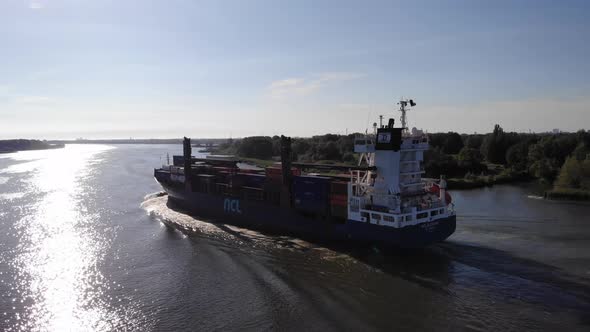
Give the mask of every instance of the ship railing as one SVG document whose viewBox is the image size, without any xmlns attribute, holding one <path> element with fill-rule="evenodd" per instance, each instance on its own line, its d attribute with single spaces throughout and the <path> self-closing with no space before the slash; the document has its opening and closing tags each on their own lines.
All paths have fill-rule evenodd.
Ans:
<svg viewBox="0 0 590 332">
<path fill-rule="evenodd" d="M 439 207 L 440 208 L 432 208 L 428 210 L 419 210 L 407 212 L 403 212 L 400 214 L 396 214 L 372 210 L 362 209 L 360 211 L 361 217 L 361 221 L 383 226 L 399 228 L 417 224 L 434 220 L 444 214 L 445 210 Z"/>
<path fill-rule="evenodd" d="M 402 208 L 402 213 L 410 213 L 412 212 L 414 207 L 416 208 L 416 211 L 423 211 L 440 208 L 442 208 L 445 206 L 439 201 L 435 202 L 424 202 L 416 206 L 412 207 L 410 207 Z"/>
</svg>

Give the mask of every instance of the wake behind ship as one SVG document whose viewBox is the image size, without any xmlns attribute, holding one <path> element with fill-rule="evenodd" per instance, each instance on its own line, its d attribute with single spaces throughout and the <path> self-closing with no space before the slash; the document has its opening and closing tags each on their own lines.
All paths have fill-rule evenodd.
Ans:
<svg viewBox="0 0 590 332">
<path fill-rule="evenodd" d="M 183 156 L 173 156 L 173 165 L 165 165 L 154 171 L 155 178 L 168 194 L 168 199 L 197 216 L 227 224 L 299 236 L 305 239 L 323 241 L 341 241 L 388 246 L 412 248 L 422 247 L 445 240 L 456 230 L 456 217 L 450 195 L 446 191 L 446 184 L 443 178 L 438 182 L 422 180 L 424 151 L 428 150 L 428 136 L 420 130 L 406 128 L 406 113 L 408 105 L 415 106 L 414 100 L 401 100 L 400 105 L 402 126 L 396 129 L 392 118 L 385 124 L 374 124 L 374 132 L 355 139 L 354 151 L 360 154 L 359 166 L 338 166 L 291 163 L 291 139 L 281 136 L 281 162 L 260 171 L 238 168 L 238 161 L 232 158 L 196 158 L 192 156 L 190 139 L 184 138 Z M 306 169 L 330 174 L 321 176 L 316 173 L 305 173 Z M 334 172 L 347 173 L 334 175 Z"/>
</svg>

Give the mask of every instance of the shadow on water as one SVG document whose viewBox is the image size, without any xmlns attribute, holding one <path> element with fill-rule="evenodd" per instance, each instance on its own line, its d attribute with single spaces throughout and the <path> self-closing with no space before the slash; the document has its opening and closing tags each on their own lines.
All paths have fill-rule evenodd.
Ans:
<svg viewBox="0 0 590 332">
<path fill-rule="evenodd" d="M 297 250 L 304 253 L 321 247 L 336 253 L 346 255 L 374 269 L 393 277 L 402 279 L 445 296 L 457 296 L 458 289 L 474 289 L 489 295 L 489 297 L 501 300 L 516 300 L 538 305 L 547 309 L 567 310 L 579 313 L 580 321 L 584 324 L 590 324 L 590 319 L 584 314 L 590 310 L 590 280 L 574 275 L 554 266 L 533 260 L 517 256 L 513 253 L 493 248 L 451 241 L 444 242 L 421 249 L 408 249 L 380 248 L 376 246 L 364 246 L 318 241 L 312 241 L 311 246 L 301 246 L 296 238 L 266 231 L 256 230 L 266 243 L 270 241 L 272 247 Z M 242 232 L 224 224 L 211 222 L 211 225 L 221 232 L 231 235 L 243 243 L 257 243 L 260 237 Z M 169 200 L 167 207 L 180 213 L 188 214 Z M 175 225 L 169 225 L 191 235 L 199 235 L 194 229 L 184 229 Z"/>
<path fill-rule="evenodd" d="M 590 324 L 590 318 L 586 314 L 590 309 L 590 288 L 588 280 L 568 273 L 560 268 L 529 259 L 516 256 L 509 252 L 492 248 L 449 241 L 418 250 L 399 250 L 391 249 L 380 251 L 376 249 L 344 249 L 352 257 L 378 270 L 441 293 L 454 296 L 457 288 L 474 289 L 484 292 L 491 298 L 506 300 L 515 299 L 544 307 L 550 310 L 569 310 L 579 313 L 580 321 L 584 324 Z"/>
</svg>

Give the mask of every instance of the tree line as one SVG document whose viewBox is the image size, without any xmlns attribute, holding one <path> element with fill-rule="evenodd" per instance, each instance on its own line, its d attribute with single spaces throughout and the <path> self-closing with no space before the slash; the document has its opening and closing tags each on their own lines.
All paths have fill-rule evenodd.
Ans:
<svg viewBox="0 0 590 332">
<path fill-rule="evenodd" d="M 343 135 L 331 134 L 327 134 L 304 138 L 292 138 L 292 151 L 294 160 L 302 162 L 333 162 L 356 163 L 357 158 L 353 152 L 354 148 L 354 139 L 358 134 Z M 242 157 L 261 159 L 269 159 L 280 155 L 280 136 L 275 136 L 271 137 L 267 136 L 254 136 L 228 142 L 221 144 L 215 152 L 217 153 L 232 154 Z"/>
<path fill-rule="evenodd" d="M 425 154 L 425 166 L 426 176 L 436 178 L 442 175 L 452 178 L 470 178 L 486 176 L 503 176 L 516 179 L 536 178 L 563 188 L 573 188 L 583 190 L 590 190 L 590 132 L 583 130 L 573 133 L 527 133 L 505 132 L 500 125 L 495 125 L 492 132 L 487 134 L 461 134 L 454 132 L 429 134 L 430 149 Z M 347 135 L 328 134 L 304 138 L 293 138 L 292 145 L 293 159 L 302 162 L 327 162 L 356 163 L 358 156 L 353 153 L 355 137 L 361 135 L 356 133 Z M 232 154 L 248 158 L 269 159 L 280 154 L 280 137 L 256 136 L 231 141 L 221 144 L 217 152 Z"/>
<path fill-rule="evenodd" d="M 547 181 L 552 182 L 557 178 L 565 162 L 571 158 L 571 163 L 581 162 L 587 159 L 590 152 L 590 132 L 582 130 L 575 133 L 554 133 L 533 134 L 509 132 L 505 132 L 500 125 L 495 125 L 492 133 L 486 134 L 460 135 L 454 132 L 433 134 L 430 135 L 431 150 L 427 152 L 426 161 L 427 173 L 438 175 L 442 173 L 452 176 L 463 176 L 469 173 L 487 173 L 494 169 L 497 165 L 506 171 L 516 172 Z"/>
</svg>

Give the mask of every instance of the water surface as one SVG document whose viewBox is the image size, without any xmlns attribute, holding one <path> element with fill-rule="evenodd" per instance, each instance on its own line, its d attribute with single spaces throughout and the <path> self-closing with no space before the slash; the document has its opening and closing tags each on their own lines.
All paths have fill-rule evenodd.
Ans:
<svg viewBox="0 0 590 332">
<path fill-rule="evenodd" d="M 162 190 L 152 178 L 153 168 L 165 161 L 167 152 L 180 154 L 181 146 L 155 145 L 117 146 L 95 145 L 70 145 L 63 149 L 0 155 L 0 329 L 8 331 L 29 330 L 37 331 L 194 330 L 393 330 L 546 330 L 551 329 L 588 330 L 590 323 L 590 250 L 589 205 L 546 201 L 529 197 L 531 189 L 526 186 L 505 186 L 452 193 L 458 213 L 458 230 L 447 242 L 419 251 L 382 252 L 377 249 L 327 248 L 289 237 L 270 236 L 229 226 L 199 221 L 166 207 L 166 199 L 152 194 Z M 163 226 L 162 220 L 182 221 L 192 224 L 198 234 L 189 237 Z"/>
</svg>

